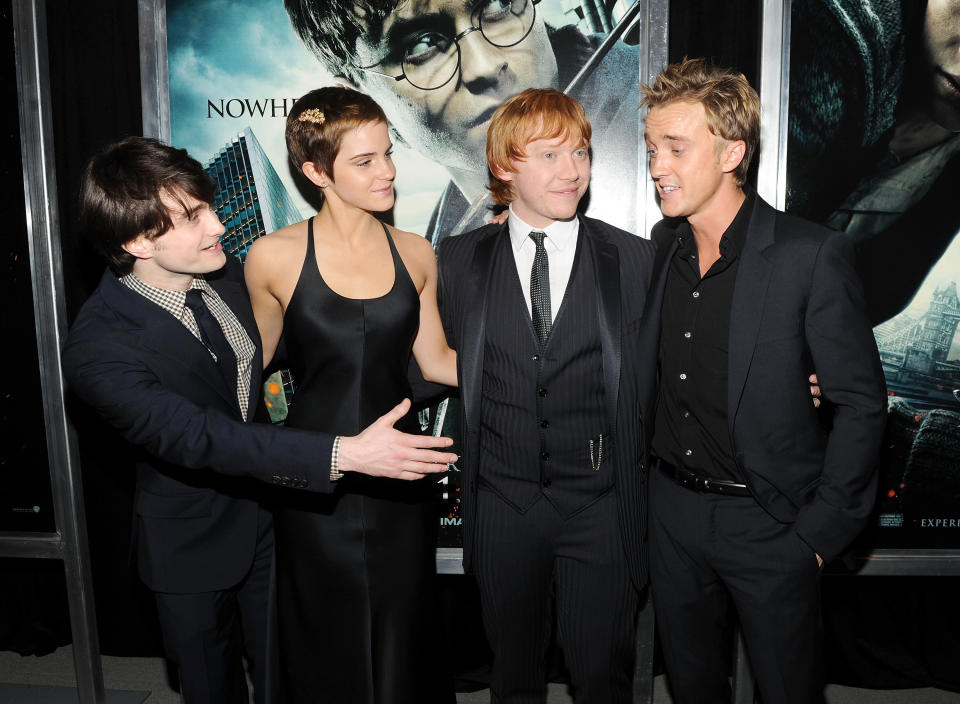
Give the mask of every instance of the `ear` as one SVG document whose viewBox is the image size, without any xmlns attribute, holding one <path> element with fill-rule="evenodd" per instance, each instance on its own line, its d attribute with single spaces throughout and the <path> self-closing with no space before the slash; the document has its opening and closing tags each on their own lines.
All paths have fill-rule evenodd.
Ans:
<svg viewBox="0 0 960 704">
<path fill-rule="evenodd" d="M 745 142 L 742 140 L 728 141 L 724 148 L 721 163 L 722 168 L 725 173 L 733 172 L 741 163 L 745 154 Z"/>
<path fill-rule="evenodd" d="M 143 260 L 152 258 L 154 252 L 153 241 L 143 235 L 140 235 L 135 238 L 121 245 L 122 249 L 139 260 Z"/>
<path fill-rule="evenodd" d="M 301 171 L 307 179 L 317 187 L 322 189 L 327 187 L 332 180 L 323 170 L 319 169 L 314 162 L 304 162 L 301 166 Z"/>
<path fill-rule="evenodd" d="M 499 166 L 491 167 L 491 171 L 496 178 L 502 181 L 507 182 L 512 182 L 513 178 L 513 172 L 507 171 Z"/>
</svg>

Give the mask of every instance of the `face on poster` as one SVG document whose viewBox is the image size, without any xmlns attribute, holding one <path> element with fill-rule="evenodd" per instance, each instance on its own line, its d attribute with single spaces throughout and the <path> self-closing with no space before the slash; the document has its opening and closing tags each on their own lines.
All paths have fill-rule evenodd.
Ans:
<svg viewBox="0 0 960 704">
<path fill-rule="evenodd" d="M 578 3 L 525 0 L 372 0 L 360 3 L 319 0 L 285 3 L 281 0 L 167 0 L 167 27 L 172 141 L 205 163 L 245 128 L 252 131 L 303 218 L 315 212 L 295 186 L 286 155 L 283 134 L 285 115 L 297 97 L 315 88 L 340 83 L 357 88 L 377 100 L 390 120 L 395 149 L 397 201 L 391 217 L 396 226 L 422 234 L 434 241 L 481 225 L 489 218 L 484 150 L 486 129 L 493 111 L 507 98 L 529 87 L 565 88 L 602 41 L 570 8 Z M 638 48 L 619 41 L 572 94 L 582 102 L 594 127 L 593 156 L 595 169 L 586 212 L 635 231 L 638 151 Z M 615 13 L 622 13 L 630 3 L 619 2 Z"/>
<path fill-rule="evenodd" d="M 855 241 L 868 311 L 871 315 L 888 391 L 888 426 L 881 459 L 877 543 L 879 547 L 959 547 L 960 543 L 960 325 L 960 212 L 955 203 L 960 176 L 960 0 L 901 0 L 795 0 L 792 6 L 790 141 L 788 147 L 788 209 L 836 228 Z"/>
</svg>

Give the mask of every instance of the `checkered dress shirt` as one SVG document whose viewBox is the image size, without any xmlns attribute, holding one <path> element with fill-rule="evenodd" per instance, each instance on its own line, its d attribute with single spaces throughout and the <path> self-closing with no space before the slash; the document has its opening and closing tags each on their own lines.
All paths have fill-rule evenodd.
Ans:
<svg viewBox="0 0 960 704">
<path fill-rule="evenodd" d="M 237 397 L 243 418 L 247 421 L 251 379 L 252 362 L 256 349 L 254 344 L 233 312 L 223 301 L 213 288 L 202 278 L 195 276 L 191 288 L 199 289 L 210 312 L 220 325 L 235 355 L 237 364 Z M 167 290 L 154 287 L 144 283 L 131 273 L 119 278 L 121 283 L 167 311 L 185 326 L 197 340 L 202 341 L 199 328 L 190 309 L 186 307 L 186 291 Z M 216 359 L 212 351 L 211 356 Z"/>
</svg>

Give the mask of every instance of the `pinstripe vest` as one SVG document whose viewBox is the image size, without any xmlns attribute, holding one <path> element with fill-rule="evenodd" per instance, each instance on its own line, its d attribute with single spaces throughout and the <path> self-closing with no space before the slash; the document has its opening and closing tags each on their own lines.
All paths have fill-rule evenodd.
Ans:
<svg viewBox="0 0 960 704">
<path fill-rule="evenodd" d="M 614 482 L 614 465 L 605 457 L 612 457 L 612 438 L 607 436 L 595 273 L 591 256 L 580 235 L 570 280 L 546 345 L 541 349 L 533 330 L 531 319 L 518 279 L 508 237 L 502 238 L 489 287 L 480 410 L 479 475 L 481 484 L 497 492 L 522 513 L 544 496 L 564 515 L 570 515 L 607 491 Z M 603 437 L 603 461 L 599 461 L 601 433 Z"/>
</svg>

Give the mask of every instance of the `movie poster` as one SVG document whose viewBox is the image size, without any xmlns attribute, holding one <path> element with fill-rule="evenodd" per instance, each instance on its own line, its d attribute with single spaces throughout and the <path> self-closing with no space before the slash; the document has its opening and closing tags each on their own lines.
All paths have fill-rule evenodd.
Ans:
<svg viewBox="0 0 960 704">
<path fill-rule="evenodd" d="M 881 490 L 876 525 L 870 536 L 873 547 L 960 548 L 960 298 L 960 206 L 960 54 L 956 51 L 960 29 L 960 0 L 793 0 L 792 21 L 787 210 L 843 231 L 855 241 L 866 297 L 887 384 L 889 419 L 880 468 Z"/>
<path fill-rule="evenodd" d="M 171 141 L 203 162 L 219 186 L 215 206 L 227 229 L 223 246 L 242 259 L 253 239 L 315 214 L 312 193 L 299 191 L 288 164 L 283 136 L 285 117 L 297 97 L 317 87 L 341 83 L 366 91 L 383 107 L 390 121 L 397 169 L 395 207 L 385 217 L 397 227 L 424 235 L 433 243 L 480 226 L 490 218 L 484 145 L 489 116 L 505 99 L 531 86 L 564 89 L 582 102 L 593 126 L 593 168 L 586 212 L 632 232 L 638 229 L 638 158 L 642 150 L 638 113 L 639 60 L 634 27 L 599 54 L 596 50 L 633 3 L 592 0 L 428 0 L 401 3 L 402 11 L 383 21 L 398 3 L 382 0 L 356 3 L 330 0 L 166 0 Z M 440 546 L 460 546 L 458 484 L 454 470 L 441 480 Z M 414 57 L 421 48 L 455 44 L 460 63 L 449 76 L 423 70 Z M 423 430 L 456 436 L 453 400 L 420 413 Z M 266 394 L 276 418 L 282 417 L 295 381 L 286 377 L 269 382 Z M 463 6 L 471 9 L 473 25 L 461 26 L 455 15 Z"/>
</svg>

